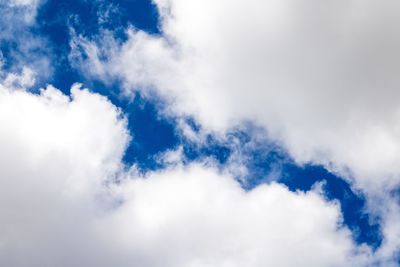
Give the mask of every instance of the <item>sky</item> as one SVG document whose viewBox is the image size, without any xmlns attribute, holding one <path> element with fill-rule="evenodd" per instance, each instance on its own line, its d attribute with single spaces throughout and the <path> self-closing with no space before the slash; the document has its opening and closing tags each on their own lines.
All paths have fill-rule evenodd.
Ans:
<svg viewBox="0 0 400 267">
<path fill-rule="evenodd" d="M 244 1 L 206 0 L 0 0 L 0 266 L 75 266 L 212 267 L 273 266 L 399 266 L 400 260 L 400 93 L 399 85 L 400 4 L 393 0 L 339 1 L 250 0 Z"/>
</svg>

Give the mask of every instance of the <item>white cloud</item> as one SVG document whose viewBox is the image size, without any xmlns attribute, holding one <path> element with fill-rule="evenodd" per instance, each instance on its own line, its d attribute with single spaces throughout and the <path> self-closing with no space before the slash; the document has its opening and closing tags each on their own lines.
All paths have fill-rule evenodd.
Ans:
<svg viewBox="0 0 400 267">
<path fill-rule="evenodd" d="M 34 85 L 35 81 L 35 74 L 33 70 L 27 67 L 23 67 L 21 72 L 20 74 L 16 73 L 7 73 L 7 74 L 2 82 L 4 85 L 0 84 L 0 87 L 5 87 L 9 89 L 11 88 L 14 90 L 28 88 Z"/>
<path fill-rule="evenodd" d="M 233 178 L 217 173 L 212 169 L 194 165 L 187 168 L 176 168 L 151 174 L 143 179 L 128 180 L 120 189 L 124 203 L 103 227 L 107 229 L 120 228 L 116 249 L 122 251 L 129 249 L 137 252 L 142 266 L 289 266 L 297 265 L 304 266 L 336 266 L 357 265 L 354 247 L 351 243 L 348 230 L 337 228 L 340 220 L 338 207 L 333 203 L 326 203 L 319 194 L 312 192 L 306 194 L 289 192 L 286 188 L 277 184 L 263 185 L 252 191 L 246 193 Z M 117 234 L 111 230 L 110 236 Z"/>
<path fill-rule="evenodd" d="M 14 6 L 32 6 L 36 7 L 39 4 L 40 0 L 9 0 L 9 5 Z"/>
<path fill-rule="evenodd" d="M 332 167 L 347 175 L 349 170 L 359 186 L 368 190 L 380 190 L 385 187 L 392 187 L 400 182 L 400 143 L 398 126 L 400 107 L 398 103 L 400 80 L 397 73 L 399 59 L 397 51 L 400 41 L 398 2 L 391 0 L 379 1 L 330 1 L 322 3 L 315 1 L 270 0 L 266 1 L 205 1 L 157 0 L 157 4 L 162 16 L 163 36 L 152 36 L 140 31 L 128 30 L 129 40 L 117 48 L 102 50 L 100 46 L 83 39 L 78 42 L 88 48 L 90 62 L 84 67 L 92 74 L 109 79 L 110 75 L 122 79 L 128 91 L 154 89 L 174 103 L 171 108 L 174 113 L 194 115 L 203 125 L 215 130 L 224 130 L 238 124 L 243 120 L 252 120 L 266 127 L 273 138 L 283 143 L 293 157 L 300 162 L 310 161 Z"/>
<path fill-rule="evenodd" d="M 30 10 L 35 12 L 39 5 L 42 1 L 40 0 L 5 0 L 5 1 L 10 7 L 25 8 L 29 8 Z"/>
<path fill-rule="evenodd" d="M 37 26 L 36 22 L 36 18 L 39 7 L 45 2 L 41 0 L 7 0 L 0 3 L 0 26 L 1 30 L 0 39 L 1 50 L 0 79 L 3 79 L 7 73 L 4 69 L 16 72 L 22 71 L 24 68 L 28 67 L 35 70 L 36 81 L 42 81 L 52 75 L 52 68 L 50 60 L 51 54 L 51 48 L 45 37 L 34 34 L 32 30 Z"/>
<path fill-rule="evenodd" d="M 3 85 L 0 89 L 0 222 L 0 266 L 7 266 L 164 266 L 295 266 L 362 266 L 369 258 L 369 252 L 366 248 L 354 246 L 348 229 L 340 226 L 341 220 L 338 204 L 326 201 L 318 192 L 295 193 L 278 184 L 264 185 L 246 193 L 232 177 L 200 164 L 182 167 L 178 164 L 167 170 L 149 173 L 143 178 L 133 170 L 125 172 L 121 162 L 122 155 L 129 139 L 126 123 L 119 110 L 103 97 L 74 85 L 70 98 L 51 86 L 36 96 L 21 89 L 9 88 Z M 118 178 L 120 183 L 112 183 L 113 178 Z"/>
<path fill-rule="evenodd" d="M 75 54 L 87 74 L 108 80 L 112 77 L 122 81 L 128 95 L 138 89 L 143 93 L 155 90 L 171 103 L 167 110 L 176 115 L 191 115 L 207 129 L 223 133 L 247 120 L 255 122 L 268 130 L 269 137 L 283 145 L 294 159 L 300 163 L 308 162 L 322 164 L 346 177 L 368 195 L 369 208 L 382 216 L 384 239 L 383 246 L 378 254 L 389 259 L 399 251 L 400 237 L 397 217 L 398 205 L 389 192 L 400 184 L 400 99 L 399 57 L 398 48 L 400 44 L 399 15 L 400 3 L 394 0 L 374 1 L 296 1 L 292 0 L 240 1 L 155 0 L 160 12 L 163 35 L 155 36 L 128 28 L 128 40 L 120 45 L 108 37 L 97 42 L 91 42 L 82 37 L 74 38 L 74 46 L 87 50 L 88 60 Z"/>
<path fill-rule="evenodd" d="M 91 226 L 95 214 L 102 211 L 97 209 L 97 202 L 106 201 L 99 196 L 106 180 L 113 177 L 120 168 L 120 161 L 128 140 L 125 120 L 121 119 L 119 111 L 105 98 L 81 89 L 77 85 L 72 90 L 71 99 L 50 86 L 38 95 L 34 95 L 22 90 L 15 90 L 4 87 L 0 88 L 0 183 L 0 209 L 1 213 L 0 232 L 0 266 L 7 266 L 89 266 L 85 264 L 86 252 L 92 255 L 96 249 L 91 240 Z M 71 264 L 76 260 L 80 265 Z"/>
<path fill-rule="evenodd" d="M 19 21 L 19 24 L 25 24 L 30 25 L 34 23 L 36 18 L 37 10 L 43 1 L 41 0 L 5 0 L 5 4 L 4 2 L 2 7 L 7 19 L 3 18 L 2 19 L 11 21 L 9 20 Z M 23 25 L 3 25 L 6 27 L 19 27 Z M 10 12 L 12 14 L 6 14 Z"/>
</svg>

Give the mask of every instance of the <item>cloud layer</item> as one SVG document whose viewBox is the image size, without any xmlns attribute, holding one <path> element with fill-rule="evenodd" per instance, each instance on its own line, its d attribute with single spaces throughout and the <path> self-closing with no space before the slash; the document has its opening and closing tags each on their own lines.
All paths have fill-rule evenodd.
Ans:
<svg viewBox="0 0 400 267">
<path fill-rule="evenodd" d="M 157 5 L 161 15 L 163 36 L 152 36 L 140 31 L 128 30 L 128 40 L 119 46 L 105 38 L 100 45 L 82 38 L 74 41 L 86 50 L 89 60 L 83 69 L 91 75 L 107 80 L 111 77 L 122 79 L 128 91 L 137 90 L 155 90 L 173 103 L 171 110 L 176 114 L 189 114 L 194 116 L 205 126 L 215 130 L 225 130 L 245 120 L 252 120 L 267 128 L 272 138 L 282 143 L 298 162 L 311 162 L 323 164 L 347 176 L 355 177 L 357 185 L 368 190 L 396 186 L 399 181 L 399 153 L 400 145 L 398 124 L 399 120 L 399 89 L 400 81 L 396 72 L 399 67 L 398 48 L 400 40 L 398 11 L 400 7 L 396 1 L 388 0 L 377 3 L 373 1 L 329 1 L 322 4 L 315 1 L 237 1 L 233 4 L 229 1 L 167 1 L 157 0 Z"/>
<path fill-rule="evenodd" d="M 291 192 L 283 185 L 271 182 L 246 192 L 235 179 L 245 172 L 246 156 L 234 148 L 225 166 L 219 168 L 211 162 L 184 162 L 181 148 L 156 157 L 166 162 L 166 169 L 140 173 L 135 166 L 125 166 L 122 160 L 134 133 L 129 132 L 125 114 L 105 97 L 74 84 L 68 96 L 50 85 L 35 94 L 29 91 L 36 79 L 45 79 L 51 75 L 50 53 L 44 38 L 34 34 L 36 15 L 42 0 L 11 0 L 0 4 L 0 25 L 5 25 L 0 40 L 4 54 L 0 61 L 0 266 L 144 266 L 148 267 L 225 266 L 397 266 L 400 243 L 398 188 L 400 180 L 399 81 L 398 77 L 400 33 L 398 29 L 400 4 L 393 0 L 373 1 L 319 1 L 269 0 L 265 1 L 155 0 L 160 16 L 160 34 L 153 35 L 130 27 L 126 30 L 126 39 L 114 37 L 121 33 L 100 27 L 101 36 L 85 36 L 71 28 L 69 62 L 89 78 L 113 85 L 118 81 L 127 96 L 139 91 L 142 96 L 152 97 L 155 92 L 166 104 L 162 113 L 176 117 L 186 138 L 202 143 L 206 138 L 202 131 L 223 136 L 230 130 L 249 121 L 260 127 L 260 135 L 283 147 L 297 163 L 321 164 L 343 176 L 366 195 L 369 211 L 381 217 L 383 244 L 375 252 L 365 245 L 355 244 L 347 227 L 343 225 L 339 204 L 326 199 L 317 184 L 309 193 Z M 184 123 L 187 115 L 201 125 L 199 133 Z"/>
<path fill-rule="evenodd" d="M 264 185 L 246 193 L 233 178 L 203 164 L 193 164 L 187 167 L 175 166 L 167 170 L 152 172 L 142 176 L 133 169 L 125 171 L 120 160 L 129 139 L 124 118 L 118 109 L 105 98 L 76 86 L 72 88 L 70 98 L 51 86 L 37 95 L 18 89 L 1 86 L 0 91 L 0 178 L 1 221 L 0 226 L 0 264 L 6 266 L 199 266 L 292 266 L 296 264 L 310 266 L 360 266 L 368 258 L 369 250 L 354 245 L 348 230 L 341 225 L 341 215 L 336 203 L 328 202 L 316 191 L 305 193 L 295 193 L 278 184 Z"/>
</svg>

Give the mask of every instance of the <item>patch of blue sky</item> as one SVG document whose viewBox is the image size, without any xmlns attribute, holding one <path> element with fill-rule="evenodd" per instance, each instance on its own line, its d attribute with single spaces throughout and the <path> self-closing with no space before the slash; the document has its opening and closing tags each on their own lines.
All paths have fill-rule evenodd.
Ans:
<svg viewBox="0 0 400 267">
<path fill-rule="evenodd" d="M 75 69 L 70 64 L 69 60 L 71 31 L 89 38 L 95 38 L 104 30 L 112 31 L 115 38 L 122 41 L 126 38 L 125 34 L 125 30 L 129 25 L 141 30 L 155 34 L 159 34 L 157 9 L 151 1 L 145 0 L 123 0 L 119 1 L 113 0 L 109 1 L 97 0 L 92 1 L 86 0 L 63 0 L 53 1 L 49 0 L 44 2 L 38 11 L 36 19 L 37 23 L 30 30 L 37 35 L 47 40 L 48 50 L 51 51 L 51 58 L 54 72 L 50 79 L 36 84 L 36 88 L 42 87 L 47 83 L 51 83 L 67 94 L 72 84 L 77 81 L 84 82 L 85 78 Z"/>
<path fill-rule="evenodd" d="M 128 103 L 123 103 L 123 109 L 127 115 L 128 119 L 128 122 L 133 138 L 125 154 L 124 160 L 127 164 L 134 163 L 143 171 L 149 170 L 153 170 L 157 168 L 162 168 L 163 166 L 157 159 L 158 154 L 167 150 L 176 148 L 180 141 L 176 127 L 173 120 L 163 117 L 158 114 L 158 106 L 160 103 L 149 101 L 143 98 L 140 94 L 136 94 L 134 100 Z"/>
<path fill-rule="evenodd" d="M 46 1 L 44 5 L 40 8 L 37 19 L 40 25 L 42 33 L 48 34 L 51 39 L 56 43 L 60 44 L 68 42 L 69 32 L 69 27 L 73 27 L 78 33 L 86 36 L 90 36 L 98 34 L 99 30 L 106 29 L 115 31 L 120 30 L 124 31 L 127 26 L 131 25 L 138 29 L 155 34 L 159 33 L 158 13 L 156 8 L 152 2 L 147 0 L 122 0 L 118 1 L 114 0 L 107 1 L 101 0 L 96 0 L 92 1 L 86 0 L 59 0 L 57 1 Z"/>
</svg>

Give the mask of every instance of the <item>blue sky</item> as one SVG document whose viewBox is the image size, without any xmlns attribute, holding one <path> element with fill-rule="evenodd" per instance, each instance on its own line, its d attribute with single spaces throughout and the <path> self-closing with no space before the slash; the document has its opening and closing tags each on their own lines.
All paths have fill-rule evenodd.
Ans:
<svg viewBox="0 0 400 267">
<path fill-rule="evenodd" d="M 351 242 L 358 249 L 364 245 L 371 255 L 377 255 L 386 249 L 385 244 L 390 243 L 385 236 L 388 232 L 385 227 L 394 219 L 388 219 L 386 211 L 377 211 L 375 200 L 383 202 L 379 198 L 380 193 L 369 188 L 371 183 L 362 179 L 370 173 L 377 173 L 376 176 L 380 176 L 380 168 L 366 168 L 365 173 L 363 167 L 369 165 L 369 160 L 359 163 L 357 153 L 354 159 L 347 155 L 353 155 L 352 147 L 346 143 L 349 138 L 360 140 L 365 137 L 347 137 L 345 134 L 348 128 L 347 124 L 341 129 L 341 124 L 335 125 L 336 121 L 340 121 L 342 117 L 334 117 L 330 109 L 322 120 L 321 125 L 329 124 L 332 119 L 333 129 L 337 129 L 337 138 L 327 139 L 322 135 L 331 126 L 320 126 L 323 131 L 315 127 L 314 121 L 318 121 L 320 117 L 313 117 L 315 113 L 311 109 L 312 115 L 302 115 L 312 119 L 299 122 L 299 125 L 309 125 L 301 128 L 292 128 L 296 126 L 275 128 L 280 117 L 284 121 L 286 117 L 271 109 L 271 114 L 275 114 L 273 119 L 269 119 L 266 123 L 258 118 L 265 115 L 264 111 L 257 113 L 257 116 L 248 116 L 236 115 L 247 109 L 252 110 L 244 102 L 249 101 L 258 107 L 264 105 L 254 100 L 243 100 L 243 107 L 240 102 L 236 102 L 232 112 L 232 117 L 245 117 L 219 130 L 213 123 L 207 124 L 211 119 L 202 115 L 207 113 L 208 106 L 200 103 L 199 107 L 207 110 L 196 113 L 189 108 L 181 112 L 180 107 L 187 107 L 182 102 L 180 93 L 175 95 L 175 88 L 182 87 L 179 80 L 183 72 L 167 73 L 167 77 L 175 74 L 175 77 L 162 82 L 155 71 L 155 78 L 147 77 L 146 68 L 164 71 L 157 63 L 163 64 L 167 60 L 163 57 L 159 62 L 152 57 L 148 60 L 141 57 L 128 59 L 129 55 L 135 55 L 135 50 L 126 56 L 123 55 L 125 45 L 129 43 L 132 38 L 139 38 L 143 43 L 144 47 L 151 47 L 151 41 L 170 43 L 174 50 L 174 44 L 178 44 L 176 49 L 182 58 L 191 58 L 185 51 L 186 42 L 182 41 L 186 36 L 184 32 L 185 26 L 173 28 L 180 23 L 186 25 L 184 19 L 188 19 L 184 15 L 185 8 L 196 13 L 209 12 L 213 14 L 221 7 L 217 5 L 204 6 L 198 7 L 198 11 L 194 11 L 178 1 L 172 1 L 168 10 L 176 11 L 176 16 L 168 17 L 170 13 L 163 14 L 165 20 L 171 19 L 171 24 L 164 23 L 159 12 L 165 3 L 161 1 L 152 2 L 145 0 L 96 1 L 78 0 L 47 0 L 45 1 L 32 1 L 37 4 L 34 16 L 31 22 L 23 19 L 19 20 L 17 16 L 23 16 L 24 12 L 32 12 L 29 5 L 9 4 L 13 1 L 0 4 L 0 14 L 3 14 L 0 24 L 7 29 L 4 34 L 0 34 L 0 47 L 2 55 L 2 76 L 3 82 L 6 86 L 13 86 L 17 83 L 24 84 L 19 80 L 14 81 L 11 85 L 7 85 L 7 78 L 10 73 L 22 73 L 24 67 L 32 68 L 35 73 L 35 82 L 26 86 L 25 91 L 41 96 L 41 90 L 50 84 L 72 99 L 78 98 L 71 93 L 71 86 L 76 83 L 81 83 L 83 88 L 88 88 L 91 94 L 99 94 L 105 97 L 124 117 L 129 138 L 121 137 L 114 147 L 121 143 L 121 147 L 125 147 L 121 151 L 121 158 L 118 164 L 123 165 L 122 170 L 115 172 L 115 176 L 121 175 L 118 179 L 123 185 L 125 179 L 136 179 L 130 178 L 123 178 L 135 172 L 140 177 L 146 177 L 166 173 L 177 166 L 185 166 L 189 168 L 194 164 L 199 164 L 207 168 L 211 166 L 216 172 L 229 174 L 240 186 L 244 192 L 252 192 L 265 185 L 278 184 L 296 196 L 318 193 L 325 203 L 336 203 L 339 213 L 337 227 L 349 230 Z M 373 259 L 368 263 L 361 263 L 360 266 L 373 266 L 369 264 L 381 265 L 398 263 L 398 249 L 392 249 L 383 261 L 379 256 L 368 256 Z M 299 86 L 330 83 L 328 77 L 325 82 L 320 83 L 319 78 L 314 78 L 308 81 L 309 77 L 314 77 L 312 72 L 304 71 L 304 78 L 299 82 Z M 244 94 L 251 94 L 257 97 L 259 85 L 251 81 L 243 78 Z M 86 50 L 89 46 L 88 44 L 92 45 L 102 51 L 95 55 L 104 69 L 95 74 L 97 65 L 94 65 L 93 56 Z M 133 257 L 131 264 L 146 264 L 140 266 L 158 266 L 156 262 L 147 261 L 146 257 L 138 252 L 138 256 Z M 19 252 L 10 245 L 9 259 L 4 262 L 12 266 L 23 266 L 23 261 L 19 262 L 12 258 L 17 256 Z M 129 59 L 133 62 L 137 60 L 140 68 L 144 68 L 143 77 L 133 71 L 129 72 Z M 309 102 L 305 101 L 306 105 L 312 105 L 317 102 L 316 106 L 327 106 L 324 99 L 324 94 L 318 95 Z M 195 42 L 194 49 L 201 49 L 200 44 L 204 38 L 208 38 L 207 33 L 202 36 L 198 37 L 188 37 L 187 43 Z M 291 106 L 296 110 L 296 104 L 302 107 L 301 98 L 296 101 L 296 94 L 290 95 L 292 91 L 287 91 L 287 95 L 283 92 L 283 98 L 297 103 Z M 204 63 L 203 58 L 197 59 L 195 54 L 193 64 L 201 69 Z M 346 108 L 335 106 L 336 101 L 332 99 L 332 109 L 339 114 Z M 216 21 L 213 16 L 204 28 L 205 33 L 208 29 L 209 23 L 212 30 Z M 381 187 L 392 192 L 397 192 L 397 183 L 394 178 L 393 187 Z M 286 59 L 282 59 L 283 64 L 287 64 L 286 69 L 295 66 L 297 62 L 292 63 Z M 214 102 L 208 101 L 211 112 L 218 112 L 218 108 L 224 109 L 224 106 L 212 108 Z M 243 65 L 252 64 L 247 62 L 252 56 L 245 51 Z M 239 40 L 245 39 L 247 35 L 238 26 Z M 173 152 L 178 155 L 178 159 L 174 159 L 172 163 L 166 157 Z M 300 115 L 296 120 L 286 119 L 289 125 L 297 125 L 297 121 L 302 120 Z M 307 146 L 309 139 L 303 139 L 303 131 L 308 135 L 311 141 L 315 139 L 315 143 Z M 396 177 L 396 171 L 392 173 L 383 172 L 382 177 Z M 299 33 L 307 37 L 309 32 L 316 32 L 318 28 L 303 32 L 300 28 Z M 347 79 L 337 74 L 337 79 L 347 86 Z M 324 47 L 320 51 L 314 50 L 323 57 L 328 53 Z M 341 13 L 336 10 L 332 12 L 332 18 L 340 17 Z M 115 70 L 114 65 L 118 65 L 124 57 L 128 60 L 124 63 L 121 63 L 121 67 Z M 63 261 L 60 255 L 60 266 L 73 266 Z M 353 93 L 344 91 L 337 92 L 337 94 L 347 94 L 351 98 Z M 212 89 L 210 95 L 218 97 L 217 89 Z M 288 72 L 287 80 L 298 80 Z M 317 262 L 314 266 L 336 266 Z M 289 31 L 288 38 L 296 36 L 297 32 Z M 34 255 L 31 262 L 43 263 Z M 72 45 L 74 41 L 80 43 L 81 47 L 76 48 Z M 258 65 L 262 71 L 270 67 L 262 65 Z M 189 105 L 197 106 L 195 100 L 190 100 Z M 354 123 L 358 125 L 361 120 L 357 116 Z M 84 264 L 78 266 L 84 266 L 88 262 L 82 261 L 74 264 Z M 198 24 L 194 23 L 193 31 L 198 30 Z M 4 15 L 13 11 L 14 17 Z M 386 154 L 382 152 L 382 160 L 386 160 Z M 379 135 L 379 132 L 372 132 L 370 136 Z M 227 79 L 221 71 L 221 80 Z M 358 86 L 359 80 L 355 79 L 354 86 Z M 249 44 L 245 43 L 245 47 L 254 43 L 249 39 Z M 142 33 L 146 36 L 131 37 Z M 261 36 L 260 43 L 267 42 Z M 327 91 L 327 95 L 333 98 L 333 94 Z M 382 111 L 377 107 L 375 115 Z M 121 199 L 130 199 L 125 194 Z M 231 16 L 227 20 L 235 19 L 235 15 Z M 367 123 L 375 125 L 373 119 Z M 73 57 L 77 52 L 79 60 Z M 352 116 L 349 111 L 345 118 Z M 254 27 L 264 27 L 262 23 Z M 109 39 L 108 35 L 112 40 L 110 49 Z M 193 92 L 193 98 L 196 99 L 197 94 Z M 239 266 L 234 261 L 231 266 Z M 321 113 L 325 112 L 324 107 L 320 109 Z M 387 164 L 383 161 L 381 165 L 392 166 Z M 249 73 L 250 77 L 259 70 L 254 71 L 254 73 Z M 326 144 L 327 140 L 332 140 L 332 143 Z M 225 86 L 229 82 L 221 84 L 221 87 Z M 273 103 L 264 103 L 273 107 Z M 365 154 L 370 154 L 369 150 L 365 150 Z M 261 50 L 268 45 L 261 45 Z M 342 104 L 347 101 L 337 100 Z M 3 174 L 2 179 L 6 178 L 7 174 Z M 188 20 L 189 29 L 192 22 Z M 347 149 L 338 150 L 340 146 Z M 213 51 L 214 47 L 211 47 L 208 51 Z M 259 98 L 263 98 L 261 90 Z M 229 12 L 227 6 L 224 12 Z M 357 54 L 352 49 L 350 53 Z M 274 65 L 279 69 L 279 63 Z M 302 80 L 308 80 L 303 85 Z M 363 105 L 358 109 L 363 111 Z M 6 34 L 7 30 L 13 34 Z M 321 44 L 325 41 L 321 37 Z M 216 65 L 220 64 L 216 58 Z M 310 97 L 314 91 L 310 90 Z M 253 110 L 247 114 L 254 114 Z M 65 144 L 71 140 L 64 140 Z M 373 87 L 367 90 L 374 91 Z M 325 25 L 323 20 L 321 28 Z M 222 118 L 220 125 L 224 124 Z M 367 137 L 372 141 L 376 139 Z M 309 68 L 314 70 L 314 65 Z M 135 75 L 140 78 L 135 80 Z M 218 121 L 219 115 L 215 114 Z M 380 147 L 380 142 L 375 144 Z M 109 264 L 114 264 L 111 259 Z M 8 25 L 13 22 L 16 25 Z M 230 48 L 224 48 L 226 52 Z M 187 84 L 186 80 L 181 84 Z M 227 106 L 226 110 L 232 110 Z M 293 133 L 299 133 L 296 137 Z M 384 139 L 389 137 L 382 135 Z M 195 266 L 207 266 L 199 264 Z M 360 102 L 365 100 L 361 97 Z M 263 227 L 269 228 L 268 224 Z M 162 86 L 166 88 L 163 92 Z M 76 153 L 81 154 L 78 149 Z M 296 73 L 303 73 L 301 70 Z M 312 136 L 315 130 L 316 135 Z M 378 150 L 378 157 L 381 150 Z M 182 10 L 177 8 L 182 6 Z M 263 22 L 266 24 L 273 22 Z M 134 32 L 129 33 L 129 29 Z M 311 53 L 305 49 L 306 53 Z M 204 74 L 203 78 L 209 74 Z M 224 100 L 224 95 L 220 98 Z M 149 248 L 150 253 L 153 248 Z M 237 84 L 241 83 L 232 81 Z"/>
</svg>

